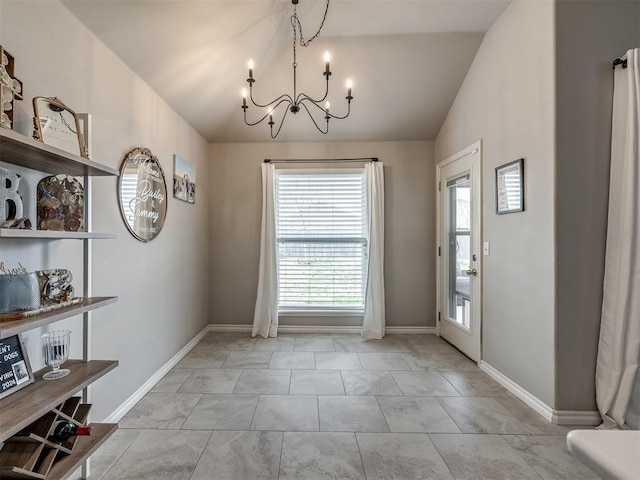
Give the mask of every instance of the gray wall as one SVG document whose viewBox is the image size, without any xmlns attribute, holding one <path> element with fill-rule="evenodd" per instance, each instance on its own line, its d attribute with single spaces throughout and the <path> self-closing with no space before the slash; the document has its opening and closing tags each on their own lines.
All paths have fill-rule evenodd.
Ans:
<svg viewBox="0 0 640 480">
<path fill-rule="evenodd" d="M 253 320 L 258 274 L 262 193 L 260 175 L 260 165 L 265 158 L 333 158 L 378 156 L 385 166 L 386 233 L 385 238 L 385 274 L 387 326 L 435 326 L 435 172 L 432 142 L 364 142 L 360 143 L 291 143 L 217 144 L 211 146 L 212 167 L 207 188 L 211 189 L 211 273 L 210 287 L 212 322 L 220 324 L 250 325 Z M 316 318 L 282 317 L 281 324 L 310 325 L 362 324 L 358 318 L 337 319 L 329 317 Z M 305 121 L 297 118 L 291 121 Z"/>
<path fill-rule="evenodd" d="M 556 353 L 557 357 L 556 408 L 568 410 L 596 410 L 594 380 L 600 322 L 609 183 L 610 143 L 613 76 L 611 65 L 614 58 L 621 57 L 628 49 L 640 47 L 640 3 L 636 1 L 562 1 L 556 4 L 556 26 L 557 48 L 556 66 L 557 110 L 557 148 L 556 171 L 557 199 L 556 213 L 557 257 L 556 269 L 557 299 Z"/>
<path fill-rule="evenodd" d="M 78 112 L 90 112 L 93 117 L 93 160 L 117 168 L 126 152 L 136 146 L 147 146 L 160 160 L 171 189 L 173 168 L 172 155 L 176 152 L 196 165 L 199 182 L 197 203 L 192 205 L 173 199 L 169 192 L 167 221 L 160 235 L 147 245 L 139 242 L 129 235 L 120 216 L 116 195 L 116 178 L 95 178 L 94 183 L 94 231 L 119 233 L 118 240 L 94 241 L 94 295 L 118 295 L 120 302 L 93 313 L 93 358 L 118 359 L 121 366 L 93 385 L 93 420 L 100 421 L 112 412 L 179 350 L 208 324 L 208 205 L 206 182 L 208 174 L 208 144 L 120 60 L 89 32 L 57 1 L 5 1 L 0 3 L 0 43 L 16 57 L 16 74 L 24 83 L 25 101 L 15 103 L 18 131 L 30 136 L 32 125 L 31 98 L 36 95 L 57 96 Z M 81 241 L 30 241 L 0 239 L 0 259 L 11 265 L 20 262 L 30 270 L 49 268 L 70 268 L 76 277 L 74 285 L 81 292 Z M 77 357 L 81 352 L 81 321 L 78 317 L 48 326 L 52 329 L 72 327 L 72 349 Z M 33 198 L 36 183 L 43 175 L 23 170 L 25 181 L 22 189 L 35 225 Z M 29 354 L 36 368 L 41 367 L 39 328 L 26 335 Z"/>
<path fill-rule="evenodd" d="M 483 240 L 491 243 L 490 256 L 483 258 L 483 312 L 482 359 L 550 406 L 554 401 L 554 132 L 554 11 L 552 1 L 535 2 L 515 1 L 488 31 L 442 128 L 436 140 L 436 163 L 478 140 L 483 139 Z M 525 157 L 525 212 L 498 216 L 495 212 L 495 167 L 521 157 Z"/>
</svg>

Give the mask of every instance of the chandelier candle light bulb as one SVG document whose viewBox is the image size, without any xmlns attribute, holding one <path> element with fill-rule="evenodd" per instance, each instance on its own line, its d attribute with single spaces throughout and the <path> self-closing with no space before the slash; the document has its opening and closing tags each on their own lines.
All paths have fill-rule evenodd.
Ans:
<svg viewBox="0 0 640 480">
<path fill-rule="evenodd" d="M 344 119 L 349 116 L 352 97 L 351 90 L 352 85 L 349 79 L 347 83 L 348 92 L 347 99 L 347 111 L 345 115 L 341 116 L 330 113 L 329 108 L 329 102 L 325 102 L 325 109 L 322 104 L 329 99 L 329 82 L 331 74 L 330 67 L 330 55 L 327 50 L 324 55 L 325 69 L 324 74 L 326 84 L 324 96 L 318 98 L 314 98 L 307 94 L 298 90 L 297 77 L 297 53 L 298 35 L 300 36 L 299 43 L 301 47 L 306 47 L 319 36 L 328 14 L 330 0 L 326 0 L 326 6 L 323 19 L 316 33 L 310 39 L 305 39 L 302 34 L 302 26 L 296 8 L 300 0 L 291 0 L 293 7 L 293 14 L 290 19 L 293 30 L 293 93 L 281 95 L 269 102 L 264 104 L 256 102 L 253 95 L 253 86 L 256 81 L 253 77 L 254 60 L 248 61 L 249 75 L 247 82 L 249 86 L 248 92 L 244 89 L 242 107 L 245 125 L 254 126 L 263 122 L 268 116 L 271 138 L 275 139 L 279 133 L 289 112 L 296 114 L 302 110 L 306 111 L 317 130 L 323 134 L 327 134 L 329 130 L 329 119 Z M 247 121 L 247 111 L 249 107 L 247 100 L 247 95 L 253 105 L 259 108 L 269 108 L 268 113 L 254 122 Z M 279 108 L 283 103 L 284 113 L 279 116 L 278 127 L 274 130 L 273 112 Z M 320 120 L 318 110 L 325 113 L 326 128 L 321 127 L 319 123 Z"/>
</svg>

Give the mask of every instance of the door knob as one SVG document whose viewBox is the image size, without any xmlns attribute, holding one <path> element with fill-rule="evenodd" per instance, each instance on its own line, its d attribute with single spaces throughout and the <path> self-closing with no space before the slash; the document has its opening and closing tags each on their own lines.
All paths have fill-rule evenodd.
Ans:
<svg viewBox="0 0 640 480">
<path fill-rule="evenodd" d="M 465 272 L 468 276 L 477 276 L 477 271 L 474 267 L 474 269 L 470 269 Z"/>
</svg>

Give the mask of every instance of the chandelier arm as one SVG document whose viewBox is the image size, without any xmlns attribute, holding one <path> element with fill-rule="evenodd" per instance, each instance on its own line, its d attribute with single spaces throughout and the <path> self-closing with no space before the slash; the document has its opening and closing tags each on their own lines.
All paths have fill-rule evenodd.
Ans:
<svg viewBox="0 0 640 480">
<path fill-rule="evenodd" d="M 246 118 L 246 109 L 242 109 L 244 110 L 244 115 L 245 123 L 249 126 L 254 126 L 262 122 L 263 121 L 278 108 L 278 106 L 285 102 L 291 105 L 291 103 L 289 99 L 282 99 L 272 107 L 272 111 L 267 113 L 258 120 L 256 122 L 252 123 L 248 122 Z M 285 117 L 289 110 L 287 107 L 285 110 Z M 268 106 L 272 104 L 268 104 L 267 106 Z"/>
<path fill-rule="evenodd" d="M 327 134 L 329 129 L 328 120 L 327 118 L 327 126 L 326 131 L 323 131 L 319 126 L 315 119 L 308 108 L 305 103 L 300 103 L 304 108 L 307 112 L 309 116 L 317 130 L 323 134 Z M 322 108 L 317 105 L 313 104 L 317 107 L 322 110 Z"/>
<path fill-rule="evenodd" d="M 260 104 L 255 101 L 252 94 L 252 88 L 250 88 L 250 99 L 253 104 L 257 107 L 262 108 L 267 108 L 271 106 L 276 103 L 280 104 L 283 101 L 287 101 L 291 104 L 295 103 L 292 98 L 289 94 L 284 94 L 271 101 L 266 104 Z"/>
<path fill-rule="evenodd" d="M 246 109 L 244 112 L 244 118 L 245 124 L 249 126 L 253 126 L 257 125 L 266 119 L 266 117 L 270 114 L 268 113 L 266 114 L 261 118 L 255 122 L 253 123 L 248 122 L 247 120 Z"/>
<path fill-rule="evenodd" d="M 321 99 L 315 99 L 306 94 L 307 93 L 302 92 L 298 95 L 296 99 L 296 103 L 300 103 L 306 100 L 310 101 L 317 104 L 324 102 L 327 98 L 328 94 L 328 82 L 327 84 L 327 88 L 324 95 Z M 321 108 L 323 107 L 318 107 Z"/>
<path fill-rule="evenodd" d="M 347 113 L 343 116 L 338 116 L 330 113 L 328 114 L 331 118 L 338 119 L 344 119 L 348 117 L 350 113 L 350 102 L 348 102 L 348 108 Z"/>
<path fill-rule="evenodd" d="M 327 115 L 328 117 L 336 119 L 344 119 L 348 117 L 350 113 L 350 106 L 351 102 L 349 97 L 345 97 L 348 101 L 348 108 L 347 113 L 343 116 L 338 116 L 326 111 L 326 109 L 321 106 L 317 102 L 305 95 L 305 97 L 298 104 L 306 107 L 305 100 L 311 101 L 311 104 L 320 110 L 325 114 L 325 119 Z"/>
<path fill-rule="evenodd" d="M 273 127 L 271 124 L 271 138 L 274 139 L 277 137 L 280 132 L 285 120 L 288 113 L 289 113 L 289 108 L 285 109 L 285 114 L 284 114 L 276 132 L 274 136 L 273 131 Z"/>
</svg>

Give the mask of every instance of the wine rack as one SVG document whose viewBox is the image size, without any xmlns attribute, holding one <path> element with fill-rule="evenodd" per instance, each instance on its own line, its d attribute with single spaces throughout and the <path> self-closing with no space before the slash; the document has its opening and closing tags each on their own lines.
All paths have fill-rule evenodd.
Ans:
<svg viewBox="0 0 640 480">
<path fill-rule="evenodd" d="M 58 421 L 69 421 L 78 426 L 83 426 L 87 420 L 91 406 L 90 404 L 81 404 L 81 397 L 70 397 L 65 402 L 48 412 L 12 437 L 8 438 L 0 451 L 0 478 L 15 479 L 46 479 L 51 469 L 56 462 L 72 454 L 77 438 L 73 437 L 61 444 L 52 442 L 47 439 L 53 432 L 54 427 Z"/>
</svg>

